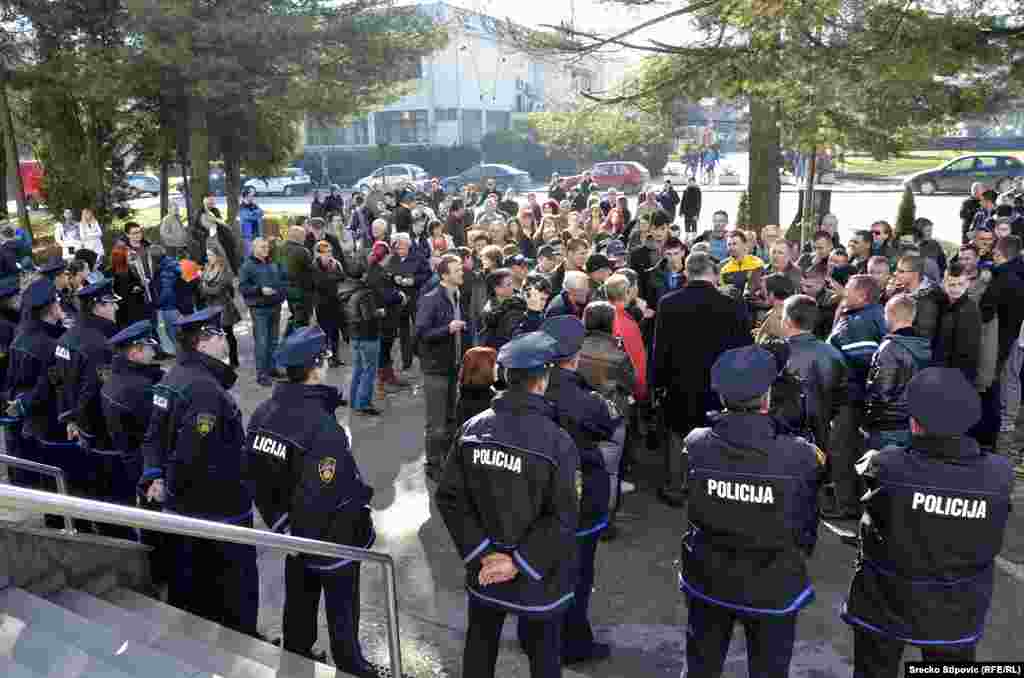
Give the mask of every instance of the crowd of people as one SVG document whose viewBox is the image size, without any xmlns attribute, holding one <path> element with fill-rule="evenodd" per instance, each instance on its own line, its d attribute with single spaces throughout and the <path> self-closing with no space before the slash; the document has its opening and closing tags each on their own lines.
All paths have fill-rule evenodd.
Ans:
<svg viewBox="0 0 1024 678">
<path fill-rule="evenodd" d="M 96 453 L 101 468 L 71 470 L 74 493 L 252 526 L 254 502 L 269 527 L 367 548 L 373 541 L 372 520 L 361 512 L 370 497 L 333 410 L 347 404 L 357 416 L 380 416 L 379 397 L 423 380 L 425 464 L 443 516 L 468 566 L 470 613 L 464 676 L 492 676 L 503 613 L 520 613 L 519 635 L 535 676 L 558 676 L 561 664 L 606 658 L 611 648 L 594 640 L 588 612 L 598 542 L 614 538 L 622 497 L 633 491 L 639 446 L 660 451 L 664 464 L 659 500 L 676 507 L 690 502 L 689 562 L 680 579 L 691 608 L 691 673 L 717 676 L 734 622 L 793 613 L 809 600 L 803 563 L 766 571 L 780 584 L 767 596 L 732 597 L 725 589 L 742 586 L 747 547 L 800 559 L 814 548 L 808 525 L 862 518 L 865 491 L 902 463 L 885 457 L 866 472 L 859 461 L 867 451 L 915 447 L 941 457 L 954 441 L 1024 472 L 1016 430 L 1024 362 L 1024 199 L 976 187 L 962 209 L 964 240 L 953 253 L 942 249 L 925 218 L 900 231 L 880 220 L 841 243 L 836 215 L 826 214 L 807 246 L 786 239 L 779 226 L 738 227 L 720 210 L 700 233 L 700 190 L 692 177 L 681 198 L 670 183 L 641 193 L 635 208 L 613 189 L 601 194 L 587 175 L 571 190 L 556 176 L 547 200 L 499 193 L 495 180 L 447 196 L 435 179 L 428 190 L 342 195 L 337 187 L 279 234 L 267 232 L 253 195 L 244 195 L 237 230 L 226 224 L 210 197 L 189 225 L 176 205 L 160 225 L 160 243 L 146 241 L 141 224 L 129 223 L 105 256 L 101 230 L 87 210 L 57 227 L 60 255 L 35 268 L 17 254 L 22 241 L 10 226 L 0 230 L 0 271 L 15 271 L 0 292 L 0 327 L 10 450 L 46 463 L 66 464 L 70 448 Z M 175 549 L 175 570 L 167 573 L 171 603 L 255 635 L 255 552 L 244 547 L 183 538 L 154 543 Z M 326 591 L 334 663 L 358 675 L 375 675 L 358 646 L 358 564 L 297 557 L 288 562 L 284 647 L 311 657 L 320 587 Z M 906 641 L 943 645 L 954 626 L 921 617 L 900 625 L 884 618 L 898 607 L 851 596 L 848 616 L 867 657 L 861 675 L 890 675 Z M 258 385 L 277 387 L 246 428 L 230 393 L 240 361 L 233 327 L 249 317 Z M 793 642 L 793 624 L 766 627 L 751 658 L 756 675 L 786 675 Z M 931 576 L 985 565 L 959 548 L 903 570 L 904 559 L 926 555 L 875 551 L 880 566 Z M 771 504 L 781 492 L 794 493 L 789 513 L 757 517 L 728 503 Z M 327 369 L 341 366 L 345 343 L 353 366 L 346 396 L 325 385 Z M 746 468 L 755 479 L 785 466 L 793 485 L 747 485 L 737 480 Z M 937 418 L 939 385 L 967 414 Z M 978 540 L 1000 538 L 1006 516 L 994 509 Z M 768 438 L 777 439 L 766 463 L 744 466 Z M 945 603 L 954 612 L 980 590 L 968 585 Z M 485 505 L 495 495 L 522 498 L 515 510 Z M 325 515 L 352 502 L 344 531 Z M 976 467 L 979 486 L 1003 472 L 1001 466 Z M 133 539 L 122 527 L 92 525 L 101 534 Z M 174 353 L 177 359 L 166 373 L 158 365 Z M 729 559 L 714 549 L 737 546 Z"/>
</svg>

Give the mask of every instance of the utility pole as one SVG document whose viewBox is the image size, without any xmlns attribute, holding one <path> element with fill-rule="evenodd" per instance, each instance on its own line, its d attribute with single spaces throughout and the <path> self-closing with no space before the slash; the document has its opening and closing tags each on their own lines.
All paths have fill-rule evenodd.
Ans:
<svg viewBox="0 0 1024 678">
<path fill-rule="evenodd" d="M 17 143 L 14 126 L 13 114 L 11 110 L 8 94 L 8 84 L 10 77 L 10 72 L 4 67 L 0 81 L 0 125 L 3 129 L 3 145 L 6 151 L 6 159 L 8 171 L 13 174 L 19 226 L 27 233 L 31 234 L 31 224 L 27 208 L 24 184 L 20 169 Z"/>
</svg>

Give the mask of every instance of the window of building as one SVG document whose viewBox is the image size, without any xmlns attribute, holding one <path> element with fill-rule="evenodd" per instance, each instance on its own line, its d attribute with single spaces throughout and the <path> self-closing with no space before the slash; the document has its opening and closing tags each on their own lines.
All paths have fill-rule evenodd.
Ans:
<svg viewBox="0 0 1024 678">
<path fill-rule="evenodd" d="M 388 143 L 392 144 L 405 143 L 427 143 L 430 139 L 429 135 L 428 110 L 415 110 L 413 111 L 397 111 L 377 113 L 375 117 L 376 130 L 376 143 L 381 144 Z"/>
<path fill-rule="evenodd" d="M 436 121 L 441 122 L 455 122 L 458 118 L 458 108 L 445 108 L 443 109 L 436 109 L 435 112 Z"/>
</svg>

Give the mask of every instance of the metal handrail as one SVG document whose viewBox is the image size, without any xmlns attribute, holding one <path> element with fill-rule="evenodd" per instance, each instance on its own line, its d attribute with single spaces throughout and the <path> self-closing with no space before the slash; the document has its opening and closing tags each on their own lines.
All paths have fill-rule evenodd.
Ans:
<svg viewBox="0 0 1024 678">
<path fill-rule="evenodd" d="M 0 484 L 0 507 L 46 512 L 57 512 L 77 518 L 143 529 L 325 557 L 374 562 L 382 566 L 384 572 L 389 653 L 392 676 L 402 676 L 398 623 L 397 590 L 394 562 L 392 556 L 350 546 L 280 534 L 273 532 L 187 517 L 179 515 L 125 506 L 8 485 Z"/>
<path fill-rule="evenodd" d="M 58 494 L 67 496 L 68 494 L 65 472 L 61 468 L 32 461 L 0 453 L 0 464 L 53 477 L 56 481 Z M 71 515 L 63 514 L 64 527 L 63 532 L 67 534 L 76 534 Z"/>
</svg>

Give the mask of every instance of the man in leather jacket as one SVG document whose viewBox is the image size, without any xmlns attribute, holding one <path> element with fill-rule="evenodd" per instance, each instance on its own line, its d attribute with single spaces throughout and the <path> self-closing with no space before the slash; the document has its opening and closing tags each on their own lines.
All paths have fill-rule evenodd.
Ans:
<svg viewBox="0 0 1024 678">
<path fill-rule="evenodd" d="M 864 423 L 864 429 L 869 433 L 868 444 L 869 449 L 880 449 L 887 445 L 906 445 L 910 443 L 910 425 L 907 405 L 906 386 L 917 373 L 929 365 L 932 354 L 929 340 L 918 335 L 914 328 L 917 303 L 910 294 L 897 294 L 885 306 L 886 323 L 889 331 L 873 357 L 867 383 Z"/>
<path fill-rule="evenodd" d="M 782 330 L 789 348 L 789 359 L 785 370 L 801 380 L 803 393 L 806 399 L 806 424 L 813 430 L 816 444 L 828 453 L 832 421 L 847 398 L 847 368 L 839 351 L 832 346 L 818 339 L 813 332 L 818 319 L 818 307 L 814 299 L 805 295 L 797 295 L 787 299 L 783 307 Z"/>
</svg>

